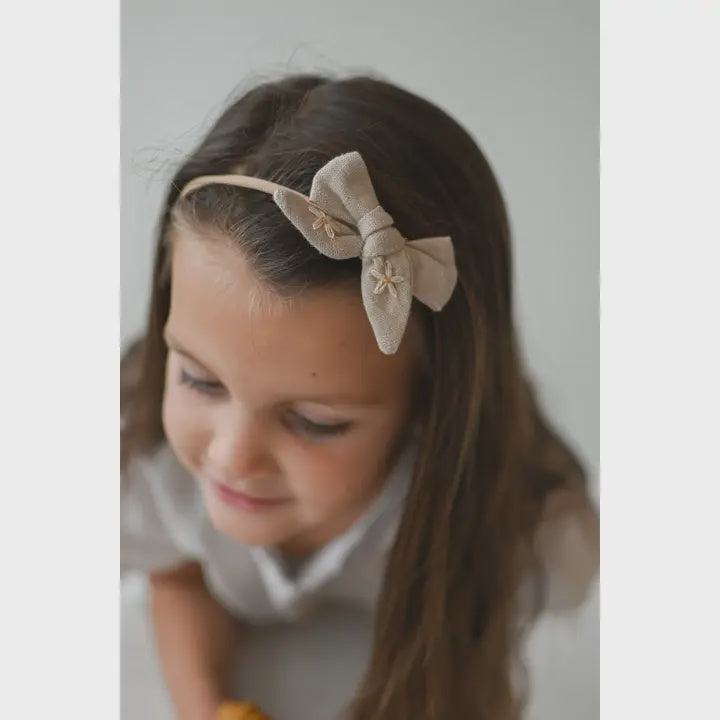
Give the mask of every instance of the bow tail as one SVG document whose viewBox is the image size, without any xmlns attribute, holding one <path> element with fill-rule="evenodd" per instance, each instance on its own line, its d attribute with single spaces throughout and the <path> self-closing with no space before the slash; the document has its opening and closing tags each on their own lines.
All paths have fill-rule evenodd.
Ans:
<svg viewBox="0 0 720 720">
<path fill-rule="evenodd" d="M 410 313 L 413 293 L 412 268 L 407 253 L 403 250 L 382 260 L 382 270 L 372 258 L 364 258 L 361 276 L 361 287 L 364 306 L 379 347 L 384 354 L 390 355 L 396 352 L 402 340 Z M 389 262 L 389 274 L 385 275 L 385 261 Z M 377 275 L 386 276 L 384 280 Z"/>
</svg>

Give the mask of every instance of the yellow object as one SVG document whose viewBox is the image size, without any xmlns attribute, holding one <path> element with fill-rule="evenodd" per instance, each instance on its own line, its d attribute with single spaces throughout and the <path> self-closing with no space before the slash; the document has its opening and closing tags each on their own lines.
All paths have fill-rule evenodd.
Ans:
<svg viewBox="0 0 720 720">
<path fill-rule="evenodd" d="M 225 701 L 220 706 L 215 720 L 272 720 L 269 716 L 264 713 L 252 703 L 243 701 Z"/>
</svg>

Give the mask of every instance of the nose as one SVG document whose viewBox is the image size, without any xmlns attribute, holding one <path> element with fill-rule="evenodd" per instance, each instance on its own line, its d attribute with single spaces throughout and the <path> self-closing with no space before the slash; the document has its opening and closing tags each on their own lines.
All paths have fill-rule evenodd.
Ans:
<svg viewBox="0 0 720 720">
<path fill-rule="evenodd" d="M 277 477 L 279 469 L 273 455 L 269 432 L 258 423 L 250 419 L 243 419 L 230 422 L 226 419 L 213 434 L 207 449 L 207 462 L 214 479 L 229 483 L 240 480 L 267 479 Z"/>
</svg>

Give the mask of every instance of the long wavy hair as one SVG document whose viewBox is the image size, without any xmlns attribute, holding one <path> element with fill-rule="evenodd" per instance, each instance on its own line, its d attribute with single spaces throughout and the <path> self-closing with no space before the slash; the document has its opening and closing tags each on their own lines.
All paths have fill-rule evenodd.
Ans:
<svg viewBox="0 0 720 720">
<path fill-rule="evenodd" d="M 229 106 L 171 181 L 160 217 L 147 332 L 126 354 L 122 370 L 122 463 L 165 442 L 161 418 L 166 352 L 161 332 L 169 312 L 170 285 L 168 232 L 179 217 L 201 228 L 218 230 L 236 242 L 262 280 L 286 295 L 310 287 L 357 282 L 358 260 L 335 261 L 318 254 L 282 215 L 269 196 L 251 190 L 215 185 L 203 187 L 176 205 L 180 189 L 195 176 L 242 171 L 308 193 L 315 172 L 331 158 L 356 149 L 363 156 L 380 202 L 406 238 L 451 235 L 459 273 L 458 286 L 443 312 L 433 313 L 416 303 L 413 312 L 421 314 L 427 368 L 420 390 L 424 420 L 418 460 L 396 539 L 390 553 L 377 609 L 371 659 L 347 715 L 349 720 L 470 719 L 511 720 L 520 716 L 523 699 L 514 680 L 523 628 L 518 598 L 529 577 L 538 579 L 529 618 L 542 607 L 542 584 L 534 544 L 544 498 L 554 489 L 585 485 L 585 474 L 576 457 L 543 416 L 522 366 L 513 319 L 509 225 L 501 192 L 486 159 L 471 136 L 449 115 L 423 98 L 380 79 L 365 76 L 339 79 L 314 75 L 296 75 L 258 85 Z"/>
</svg>

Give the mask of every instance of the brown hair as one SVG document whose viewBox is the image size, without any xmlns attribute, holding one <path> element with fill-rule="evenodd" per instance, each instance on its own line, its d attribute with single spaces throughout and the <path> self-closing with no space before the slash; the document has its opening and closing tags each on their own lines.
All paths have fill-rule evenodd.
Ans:
<svg viewBox="0 0 720 720">
<path fill-rule="evenodd" d="M 432 313 L 419 306 L 431 372 L 424 383 L 426 417 L 417 465 L 379 600 L 371 661 L 347 716 L 352 720 L 481 718 L 504 720 L 519 717 L 521 703 L 511 678 L 520 640 L 518 597 L 520 585 L 538 565 L 532 547 L 544 497 L 553 489 L 584 484 L 584 473 L 576 458 L 543 417 L 523 371 L 513 324 L 509 230 L 503 198 L 489 165 L 470 135 L 442 110 L 418 96 L 370 76 L 339 79 L 303 74 L 259 85 L 230 106 L 172 180 L 160 222 L 147 334 L 128 356 L 126 377 L 133 369 L 138 377 L 124 388 L 123 460 L 152 449 L 164 440 L 161 417 L 166 351 L 161 332 L 169 311 L 168 235 L 180 189 L 194 176 L 228 173 L 242 165 L 243 173 L 271 180 L 308 194 L 314 173 L 332 157 L 355 149 L 363 156 L 380 202 L 407 238 L 451 235 L 459 271 L 458 287 L 442 313 Z M 190 194 L 179 207 L 183 218 L 220 231 L 238 242 L 260 276 L 284 294 L 357 278 L 357 260 L 332 261 L 316 252 L 282 215 L 269 196 L 249 190 L 212 184 Z"/>
</svg>

